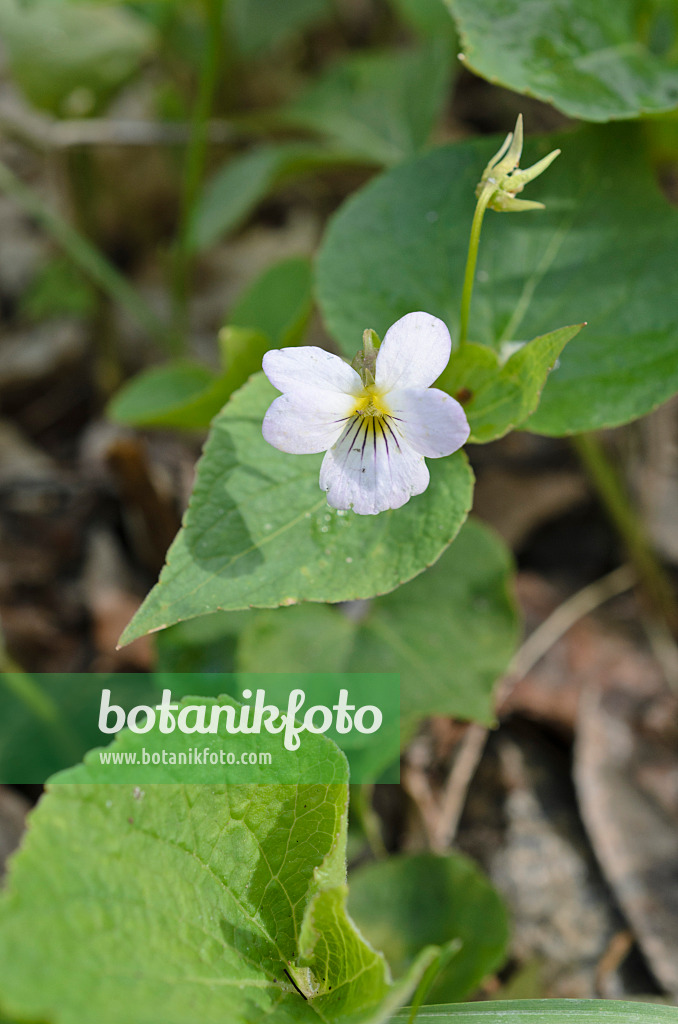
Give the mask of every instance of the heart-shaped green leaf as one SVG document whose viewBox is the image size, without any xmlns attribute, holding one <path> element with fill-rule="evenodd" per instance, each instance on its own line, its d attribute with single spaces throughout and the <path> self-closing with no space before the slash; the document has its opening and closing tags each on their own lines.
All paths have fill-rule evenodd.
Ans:
<svg viewBox="0 0 678 1024">
<path fill-rule="evenodd" d="M 302 600 L 339 602 L 388 592 L 414 576 L 436 560 L 458 531 L 470 508 L 473 479 L 463 452 L 430 463 L 431 481 L 429 489 L 402 508 L 371 517 L 331 510 L 317 484 L 321 455 L 286 455 L 267 444 L 260 433 L 263 415 L 276 393 L 263 375 L 257 375 L 235 394 L 214 422 L 199 468 L 191 503 L 179 535 L 171 547 L 159 581 L 123 635 L 121 643 L 179 621 L 216 611 L 295 604 Z"/>
<path fill-rule="evenodd" d="M 456 944 L 458 948 L 425 997 L 427 1002 L 458 1000 L 472 993 L 482 980 L 500 967 L 506 956 L 509 934 L 507 913 L 501 898 L 473 862 L 459 854 L 440 855 L 426 853 L 394 857 L 360 867 L 350 874 L 348 911 L 370 943 L 383 951 L 396 978 L 406 972 L 424 947 L 434 944 L 443 947 Z"/>
<path fill-rule="evenodd" d="M 35 811 L 24 846 L 12 864 L 7 890 L 0 901 L 0 1006 L 15 1021 L 49 1020 L 53 1024 L 147 1024 L 161 1020 L 165 1024 L 250 1024 L 255 1021 L 381 1024 L 408 998 L 436 951 L 426 950 L 408 977 L 392 986 L 383 957 L 365 943 L 346 914 L 345 855 L 348 789 L 346 759 L 326 737 L 309 736 L 299 755 L 334 764 L 336 782 L 329 785 L 154 785 L 144 787 L 97 784 L 98 756 L 94 750 L 80 766 L 62 773 Z M 140 753 L 148 737 L 121 732 L 114 744 Z M 210 737 L 211 749 L 229 751 L 229 737 Z M 175 743 L 191 749 L 194 736 L 174 734 Z"/>
<path fill-rule="evenodd" d="M 499 438 L 524 422 L 536 409 L 548 375 L 566 344 L 578 333 L 582 324 L 557 330 L 526 343 L 517 343 L 517 349 L 505 358 L 500 351 L 474 343 L 466 343 L 453 353 L 447 368 L 437 382 L 437 387 L 447 391 L 463 404 L 471 430 L 469 441 L 481 443 Z"/>
<path fill-rule="evenodd" d="M 466 65 L 490 81 L 550 103 L 571 116 L 592 121 L 633 118 L 643 114 L 670 110 L 678 106 L 678 55 L 675 44 L 676 18 L 674 6 L 655 0 L 641 6 L 632 0 L 455 0 L 446 0 L 460 31 Z"/>
<path fill-rule="evenodd" d="M 564 150 L 545 175 L 530 184 L 530 198 L 546 203 L 546 210 L 519 214 L 488 211 L 485 218 L 470 323 L 471 340 L 499 350 L 503 343 L 546 334 L 559 324 L 588 322 L 588 327 L 567 345 L 543 392 L 539 407 L 527 423 L 532 430 L 557 435 L 621 424 L 646 413 L 678 391 L 678 316 L 673 268 L 678 264 L 678 215 L 661 196 L 647 164 L 640 130 L 627 125 L 582 130 L 565 136 L 543 138 L 526 144 L 525 166 L 559 146 Z M 474 187 L 498 143 L 484 140 L 442 148 L 382 175 L 345 204 L 329 228 L 318 263 L 318 296 L 327 324 L 346 352 L 354 351 L 362 329 L 372 327 L 381 334 L 404 313 L 420 309 L 445 319 L 455 340 L 470 223 L 474 206 Z"/>
<path fill-rule="evenodd" d="M 257 613 L 243 628 L 238 647 L 238 666 L 244 671 L 384 671 L 401 673 L 401 714 L 405 739 L 421 719 L 429 714 L 449 715 L 491 723 L 493 719 L 492 691 L 497 680 L 506 669 L 518 641 L 519 623 L 510 589 L 512 559 L 502 542 L 479 522 L 468 519 L 454 543 L 433 568 L 392 593 L 376 599 L 358 616 L 348 616 L 337 609 L 313 605 Z"/>
<path fill-rule="evenodd" d="M 389 165 L 398 162 L 418 151 L 427 143 L 434 124 L 440 114 L 449 90 L 452 74 L 452 51 L 445 41 L 439 39 L 409 50 L 387 50 L 352 55 L 331 67 L 298 98 L 282 109 L 278 115 L 284 123 L 323 134 L 336 149 L 363 158 L 366 162 Z"/>
</svg>

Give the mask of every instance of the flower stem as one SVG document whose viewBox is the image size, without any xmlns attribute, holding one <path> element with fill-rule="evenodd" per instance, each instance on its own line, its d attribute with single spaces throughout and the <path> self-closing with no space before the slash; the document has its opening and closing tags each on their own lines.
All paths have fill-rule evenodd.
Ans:
<svg viewBox="0 0 678 1024">
<path fill-rule="evenodd" d="M 46 206 L 35 192 L 16 177 L 6 165 L 0 161 L 0 191 L 10 195 L 57 243 L 73 262 L 110 297 L 124 307 L 147 332 L 165 348 L 171 348 L 171 339 L 166 326 L 129 283 L 98 249 L 66 221 Z"/>
<path fill-rule="evenodd" d="M 608 515 L 622 539 L 638 576 L 639 581 L 653 610 L 659 614 L 673 633 L 678 627 L 678 603 L 671 583 L 649 542 L 642 523 L 617 472 L 609 460 L 599 439 L 595 434 L 586 433 L 573 436 L 572 442 L 582 464 L 587 472 Z"/>
<path fill-rule="evenodd" d="M 188 306 L 192 260 L 190 233 L 192 217 L 203 179 L 209 140 L 209 122 L 218 81 L 223 39 L 223 14 L 226 0 L 204 0 L 207 19 L 207 48 L 201 65 L 196 99 L 192 117 L 190 138 L 185 158 L 178 232 L 174 247 L 172 277 L 173 320 L 176 332 L 181 339 L 185 339 L 188 325 Z"/>
<path fill-rule="evenodd" d="M 477 202 L 471 228 L 461 303 L 459 345 L 464 344 L 467 340 L 470 309 L 474 283 L 480 236 L 484 215 L 491 198 L 496 193 L 496 188 L 492 186 L 483 188 Z"/>
</svg>

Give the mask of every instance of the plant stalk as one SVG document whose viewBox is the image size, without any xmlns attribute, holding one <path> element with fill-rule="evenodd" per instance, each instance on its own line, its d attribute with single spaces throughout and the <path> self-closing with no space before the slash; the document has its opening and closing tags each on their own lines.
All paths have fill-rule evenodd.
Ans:
<svg viewBox="0 0 678 1024">
<path fill-rule="evenodd" d="M 674 635 L 678 627 L 678 604 L 671 582 L 652 548 L 638 514 L 619 475 L 611 463 L 599 439 L 595 434 L 585 433 L 572 437 L 573 445 L 609 517 L 622 539 L 638 577 L 639 582 L 653 610 L 660 615 Z"/>
<path fill-rule="evenodd" d="M 484 215 L 490 201 L 497 190 L 491 187 L 482 190 L 478 199 L 472 222 L 464 280 L 461 303 L 459 345 L 463 345 L 467 340 L 470 309 L 474 284 L 480 237 Z"/>
<path fill-rule="evenodd" d="M 190 291 L 190 280 L 193 258 L 190 242 L 190 231 L 194 210 L 202 185 L 209 141 L 209 125 L 219 74 L 224 32 L 223 19 L 225 0 L 205 0 L 208 32 L 207 47 L 200 71 L 197 96 L 191 122 L 190 138 L 185 157 L 178 230 L 173 252 L 172 284 L 173 323 L 182 348 L 185 348 L 185 341 L 188 328 L 188 306 Z"/>
<path fill-rule="evenodd" d="M 357 816 L 363 829 L 368 844 L 373 855 L 377 860 L 384 859 L 388 854 L 382 837 L 380 820 L 372 805 L 372 800 L 374 789 L 374 784 L 365 783 L 351 787 L 351 798 L 353 802 L 353 809 Z"/>
</svg>

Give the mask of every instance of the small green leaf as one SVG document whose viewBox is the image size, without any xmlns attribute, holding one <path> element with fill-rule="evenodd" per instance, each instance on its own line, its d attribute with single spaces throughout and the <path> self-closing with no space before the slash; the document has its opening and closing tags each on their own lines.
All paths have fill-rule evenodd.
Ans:
<svg viewBox="0 0 678 1024">
<path fill-rule="evenodd" d="M 300 257 L 293 257 L 279 262 L 268 268 L 246 288 L 229 311 L 227 323 L 266 335 L 270 340 L 270 346 L 275 348 L 296 345 L 302 340 L 311 313 L 313 301 L 313 277 L 310 260 Z M 235 361 L 240 359 L 240 347 L 235 336 L 232 340 L 227 336 L 224 340 L 224 361 L 226 366 L 232 366 Z"/>
<path fill-rule="evenodd" d="M 279 116 L 289 124 L 318 132 L 328 138 L 332 145 L 374 163 L 393 164 L 420 150 L 427 142 L 449 92 L 452 72 L 452 53 L 443 41 L 439 41 L 414 50 L 388 51 L 350 56 L 331 68 L 301 96 L 280 111 Z"/>
<path fill-rule="evenodd" d="M 525 426 L 555 436 L 622 424 L 650 411 L 678 391 L 678 316 L 673 268 L 678 264 L 678 214 L 660 194 L 647 160 L 640 127 L 617 124 L 531 140 L 524 146 L 526 166 L 559 146 L 563 154 L 531 187 L 531 197 L 546 204 L 546 210 L 520 214 L 486 213 L 470 320 L 470 340 L 499 351 L 504 342 L 544 335 L 559 324 L 589 324 L 566 347 L 556 368 L 550 373 L 538 407 Z M 424 310 L 444 320 L 457 340 L 459 308 L 476 182 L 497 146 L 496 140 L 478 140 L 439 149 L 386 173 L 348 200 L 330 225 L 317 264 L 318 300 L 328 327 L 347 354 L 354 351 L 356 338 L 368 326 L 382 333 L 407 311 Z"/>
<path fill-rule="evenodd" d="M 348 910 L 363 934 L 372 945 L 384 952 L 395 977 L 402 975 L 425 946 L 434 945 L 444 948 L 461 941 L 461 948 L 452 956 L 426 997 L 428 1002 L 456 1001 L 472 993 L 484 978 L 498 969 L 506 958 L 509 935 L 507 912 L 500 897 L 479 869 L 467 858 L 459 854 L 440 855 L 426 854 L 393 857 L 360 867 L 350 874 Z"/>
<path fill-rule="evenodd" d="M 401 16 L 404 21 L 412 26 L 418 34 L 425 38 L 436 39 L 446 39 L 455 56 L 459 50 L 458 39 L 453 19 L 449 18 L 449 13 L 445 5 L 445 0 L 391 0 L 392 4 Z"/>
<path fill-rule="evenodd" d="M 276 45 L 280 45 L 296 34 L 331 16 L 333 12 L 332 0 L 286 0 L 282 3 L 278 0 L 229 0 L 227 11 L 229 25 L 237 50 L 245 57 L 250 58 L 266 52 Z"/>
<path fill-rule="evenodd" d="M 391 671 L 400 673 L 403 739 L 407 739 L 419 721 L 429 714 L 449 715 L 493 723 L 492 691 L 497 680 L 505 671 L 519 639 L 519 624 L 511 591 L 512 571 L 511 556 L 501 541 L 479 522 L 468 519 L 453 544 L 430 570 L 388 595 L 375 599 L 357 618 L 330 607 L 303 605 L 299 607 L 259 613 L 244 625 L 238 649 L 238 667 L 244 671 Z"/>
<path fill-rule="evenodd" d="M 334 672 L 349 671 L 348 666 L 358 627 L 357 623 L 341 611 L 327 605 L 306 603 L 291 608 L 251 613 L 243 624 L 238 646 L 237 667 L 244 672 L 272 672 L 277 666 L 293 672 L 318 671 L 319 664 Z"/>
<path fill-rule="evenodd" d="M 392 986 L 383 958 L 365 943 L 346 914 L 345 856 L 348 789 L 346 761 L 326 737 L 309 736 L 298 756 L 333 763 L 336 782 L 330 785 L 155 785 L 143 787 L 97 784 L 98 757 L 92 751 L 85 763 L 62 774 L 38 805 L 22 850 L 13 861 L 8 886 L 0 902 L 0 1002 L 4 1011 L 18 1020 L 48 1020 L 56 1024 L 148 1024 L 149 1020 L 172 1024 L 245 1024 L 269 1018 L 284 1024 L 311 1022 L 381 1024 L 408 998 L 436 951 L 426 950 L 408 977 Z M 140 754 L 149 737 L 122 732 L 115 744 Z M 211 749 L 228 751 L 232 737 L 213 736 Z M 305 1000 L 287 979 L 286 970 L 307 996 Z M 195 738 L 187 735 L 178 739 L 189 750 Z"/>
<path fill-rule="evenodd" d="M 233 392 L 242 386 L 251 375 L 261 369 L 263 355 L 272 347 L 298 344 L 303 338 L 312 309 L 311 272 L 310 262 L 303 258 L 291 258 L 275 264 L 262 273 L 245 291 L 231 309 L 231 320 L 240 326 L 226 325 L 219 334 L 220 357 L 224 372 L 217 374 L 200 364 L 179 360 L 144 371 L 125 384 L 109 403 L 107 413 L 115 422 L 138 427 L 167 427 L 191 430 L 205 430 Z"/>
<path fill-rule="evenodd" d="M 107 407 L 107 413 L 114 421 L 122 424 L 142 427 L 147 426 L 192 426 L 184 421 L 186 410 L 190 410 L 215 383 L 216 375 L 203 365 L 183 360 L 177 360 L 142 372 L 125 384 L 116 394 Z"/>
<path fill-rule="evenodd" d="M 566 344 L 577 334 L 583 325 L 577 325 L 557 330 L 526 343 L 512 343 L 519 346 L 504 362 L 500 351 L 474 343 L 466 343 L 453 353 L 447 368 L 435 385 L 448 392 L 462 403 L 471 428 L 470 442 L 484 443 L 501 437 L 524 422 L 537 407 L 542 390 L 549 374 Z"/>
<path fill-rule="evenodd" d="M 219 334 L 226 370 L 218 376 L 202 365 L 180 360 L 142 372 L 122 387 L 109 404 L 106 412 L 115 422 L 138 427 L 165 427 L 190 430 L 205 430 L 233 392 L 243 384 L 251 374 L 261 369 L 262 357 L 271 346 L 269 338 L 259 333 L 246 329 L 227 327 Z"/>
<path fill-rule="evenodd" d="M 656 0 L 640 5 L 634 0 L 511 0 L 446 0 L 460 31 L 466 66 L 490 81 L 550 103 L 572 117 L 595 121 L 630 118 L 670 110 L 678 106 L 678 52 L 675 43 L 678 26 L 675 5 Z"/>
<path fill-rule="evenodd" d="M 290 456 L 266 444 L 261 433 L 262 416 L 277 393 L 261 374 L 238 391 L 215 420 L 199 468 L 192 500 L 181 531 L 170 550 L 161 578 L 125 632 L 122 643 L 182 620 L 215 611 L 294 604 L 300 601 L 343 601 L 387 592 L 421 572 L 438 557 L 455 536 L 467 514 L 471 502 L 472 476 L 463 453 L 430 462 L 431 482 L 428 490 L 400 509 L 371 517 L 331 510 L 317 484 L 322 455 Z"/>
<path fill-rule="evenodd" d="M 34 105 L 61 116 L 72 116 L 95 113 L 138 68 L 154 46 L 156 37 L 150 25 L 131 12 L 120 7 L 96 6 L 88 3 L 59 0 L 39 0 L 23 5 L 16 0 L 0 0 L 0 35 L 7 52 L 13 79 Z"/>
<path fill-rule="evenodd" d="M 197 203 L 192 217 L 189 240 L 190 247 L 196 251 L 207 249 L 224 236 L 238 228 L 275 187 L 285 181 L 307 175 L 323 169 L 347 162 L 355 163 L 355 159 L 323 148 L 317 143 L 292 142 L 261 145 L 234 156 L 210 179 Z"/>
<path fill-rule="evenodd" d="M 678 1024 L 678 1009 L 656 1004 L 607 1000 L 549 999 L 481 1002 L 423 1007 L 416 1018 L 417 1024 Z M 408 1019 L 408 1010 L 400 1010 L 392 1021 L 405 1023 Z"/>
</svg>

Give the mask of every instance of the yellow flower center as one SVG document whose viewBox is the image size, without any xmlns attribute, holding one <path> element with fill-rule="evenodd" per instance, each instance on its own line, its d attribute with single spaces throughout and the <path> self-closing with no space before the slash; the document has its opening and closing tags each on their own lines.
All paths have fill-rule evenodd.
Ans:
<svg viewBox="0 0 678 1024">
<path fill-rule="evenodd" d="M 375 385 L 368 385 L 356 399 L 355 404 L 349 415 L 351 416 L 358 415 L 368 417 L 383 417 L 392 415 L 391 411 L 384 401 L 384 397 L 382 393 L 378 391 Z"/>
</svg>

